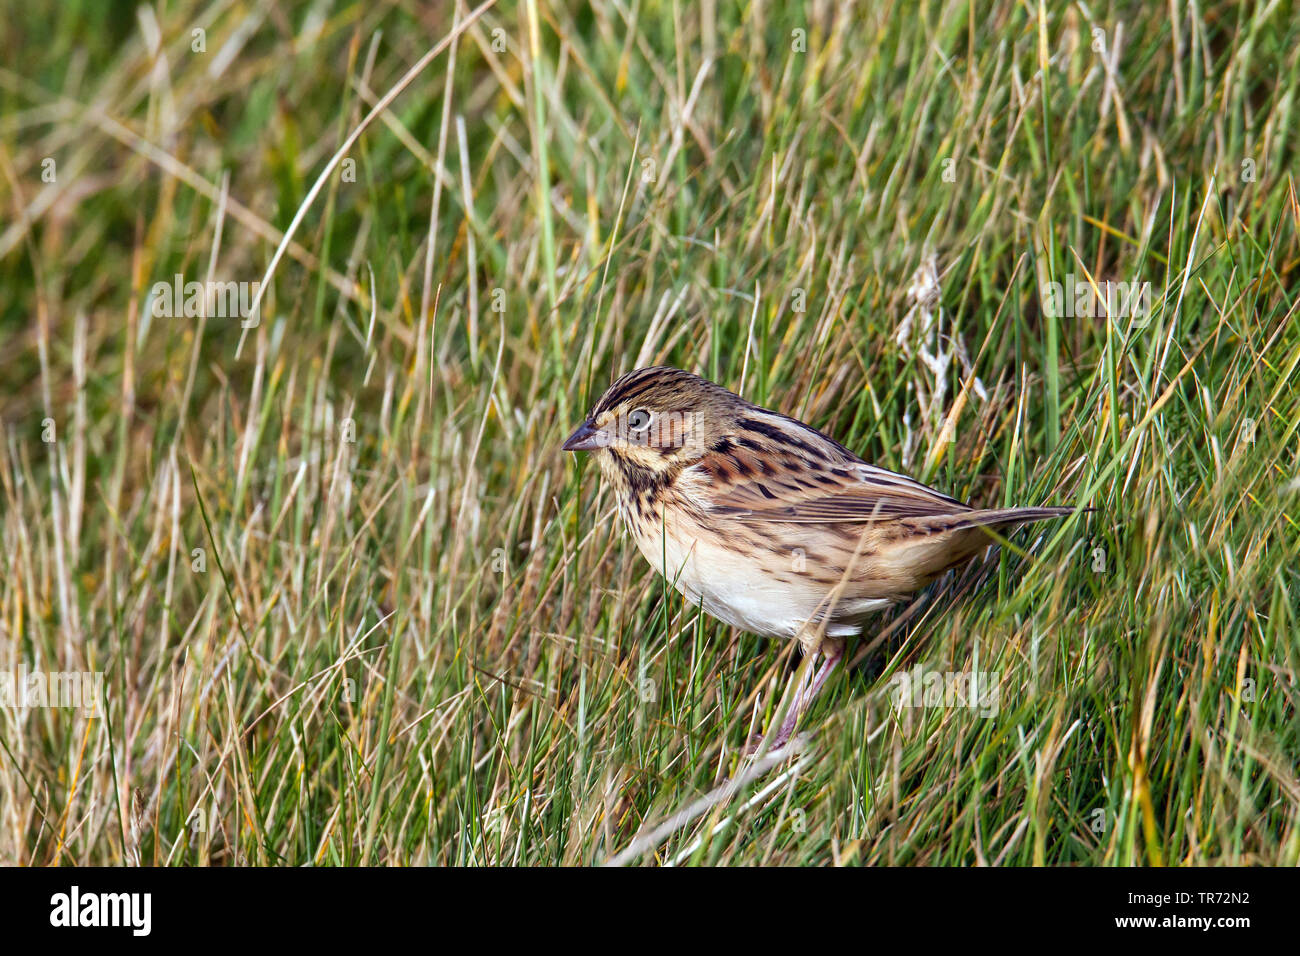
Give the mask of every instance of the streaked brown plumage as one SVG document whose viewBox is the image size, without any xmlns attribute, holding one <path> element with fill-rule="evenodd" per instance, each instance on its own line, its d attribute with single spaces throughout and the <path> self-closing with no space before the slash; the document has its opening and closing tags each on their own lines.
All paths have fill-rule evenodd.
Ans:
<svg viewBox="0 0 1300 956">
<path fill-rule="evenodd" d="M 794 419 L 760 407 L 703 378 L 674 368 L 652 367 L 634 370 L 617 380 L 596 403 L 585 421 L 564 444 L 565 451 L 594 450 L 602 473 L 615 492 L 621 514 L 642 554 L 691 601 L 725 622 L 760 635 L 799 639 L 805 651 L 821 650 L 826 660 L 807 693 L 801 694 L 771 746 L 786 742 L 797 718 L 839 660 L 846 637 L 858 634 L 870 613 L 902 599 L 994 542 L 990 535 L 1026 522 L 1069 514 L 1073 508 L 1051 507 L 977 510 L 909 478 L 866 463 L 831 438 Z"/>
</svg>

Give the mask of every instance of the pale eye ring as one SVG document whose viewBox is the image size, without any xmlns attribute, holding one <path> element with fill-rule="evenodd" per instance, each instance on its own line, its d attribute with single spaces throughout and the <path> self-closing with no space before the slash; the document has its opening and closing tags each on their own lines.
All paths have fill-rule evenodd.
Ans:
<svg viewBox="0 0 1300 956">
<path fill-rule="evenodd" d="M 630 412 L 627 417 L 627 424 L 630 431 L 635 432 L 640 432 L 645 430 L 649 427 L 651 419 L 651 415 L 649 411 L 639 408 Z"/>
</svg>

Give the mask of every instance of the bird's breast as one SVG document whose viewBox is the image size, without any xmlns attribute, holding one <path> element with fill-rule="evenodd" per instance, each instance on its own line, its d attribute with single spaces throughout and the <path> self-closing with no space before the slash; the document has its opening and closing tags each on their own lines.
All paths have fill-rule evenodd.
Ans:
<svg viewBox="0 0 1300 956">
<path fill-rule="evenodd" d="M 732 521 L 711 522 L 706 513 L 686 502 L 656 509 L 648 522 L 633 502 L 623 507 L 624 517 L 642 554 L 652 566 L 691 602 L 727 624 L 764 636 L 790 638 L 800 634 L 806 623 L 829 618 L 825 633 L 834 636 L 857 634 L 864 615 L 890 603 L 847 597 L 835 602 L 827 600 L 834 584 L 809 563 L 806 550 L 754 526 Z"/>
</svg>

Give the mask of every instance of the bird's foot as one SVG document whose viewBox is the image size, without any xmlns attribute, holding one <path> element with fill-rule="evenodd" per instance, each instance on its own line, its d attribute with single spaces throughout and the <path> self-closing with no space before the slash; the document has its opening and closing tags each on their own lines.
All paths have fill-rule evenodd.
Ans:
<svg viewBox="0 0 1300 956">
<path fill-rule="evenodd" d="M 747 742 L 743 750 L 744 756 L 753 756 L 763 749 L 766 740 L 766 752 L 770 754 L 786 746 L 794 734 L 799 714 L 793 711 L 784 721 L 781 726 L 770 739 L 760 733 L 752 735 Z"/>
</svg>

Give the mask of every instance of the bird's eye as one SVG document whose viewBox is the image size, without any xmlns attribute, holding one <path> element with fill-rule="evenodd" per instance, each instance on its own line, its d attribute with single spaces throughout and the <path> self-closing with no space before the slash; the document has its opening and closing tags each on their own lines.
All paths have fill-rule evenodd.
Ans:
<svg viewBox="0 0 1300 956">
<path fill-rule="evenodd" d="M 629 413 L 627 420 L 628 428 L 634 432 L 639 432 L 644 430 L 650 425 L 651 415 L 646 409 L 636 409 Z"/>
</svg>

